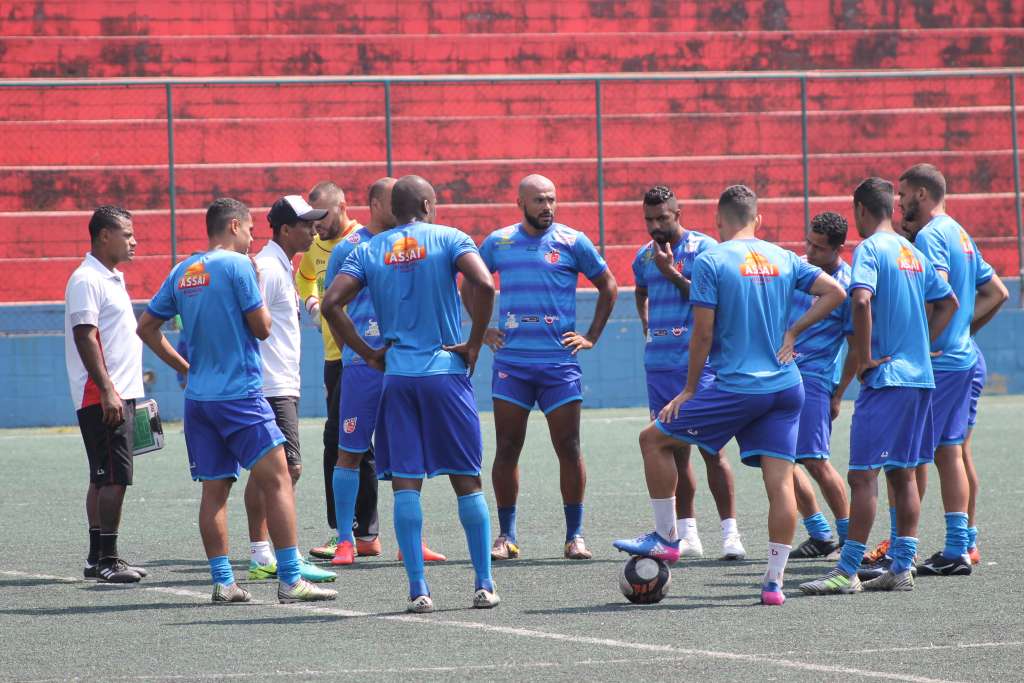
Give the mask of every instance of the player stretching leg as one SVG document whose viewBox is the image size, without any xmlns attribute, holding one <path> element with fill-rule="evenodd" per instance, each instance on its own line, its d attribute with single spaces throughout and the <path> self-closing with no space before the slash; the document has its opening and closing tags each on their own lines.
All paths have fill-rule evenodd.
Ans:
<svg viewBox="0 0 1024 683">
<path fill-rule="evenodd" d="M 718 452 L 730 439 L 736 436 L 744 464 L 760 466 L 769 502 L 769 530 L 768 567 L 762 582 L 762 604 L 783 605 L 783 577 L 796 525 L 793 479 L 795 448 L 804 392 L 799 371 L 792 361 L 795 341 L 804 330 L 821 320 L 846 299 L 845 290 L 828 275 L 788 251 L 755 237 L 761 222 L 755 194 L 745 186 L 731 186 L 720 196 L 716 220 L 723 243 L 709 248 L 694 261 L 691 300 L 695 308 L 686 388 L 660 411 L 658 419 L 641 432 L 640 442 L 648 488 L 655 517 L 655 530 L 639 538 L 614 541 L 614 547 L 631 554 L 653 557 L 671 562 L 679 558 L 679 541 L 670 539 L 675 522 L 676 467 L 673 454 L 677 440 L 693 444 L 711 453 Z M 805 314 L 786 330 L 794 290 L 800 289 L 818 298 Z M 709 355 L 717 376 L 711 384 L 700 389 L 700 377 Z"/>
<path fill-rule="evenodd" d="M 893 185 L 887 181 L 872 177 L 860 183 L 854 194 L 854 211 L 857 229 L 863 240 L 856 248 L 850 286 L 853 334 L 848 362 L 863 382 L 852 417 L 848 481 L 851 487 L 850 531 L 837 566 L 821 579 L 800 584 L 804 593 L 821 595 L 859 592 L 862 588 L 858 573 L 877 507 L 877 474 L 882 467 L 894 492 L 897 536 L 891 547 L 894 562 L 884 574 L 864 584 L 864 588 L 882 590 L 913 590 L 914 582 L 910 571 L 917 545 L 917 524 L 920 506 L 914 469 L 921 455 L 931 450 L 931 395 L 934 385 L 929 357 L 929 338 L 936 339 L 957 308 L 956 298 L 949 287 L 920 252 L 892 229 Z M 926 311 L 926 303 L 932 304 L 931 319 Z"/>
<path fill-rule="evenodd" d="M 420 613 L 434 611 L 425 577 L 422 550 L 422 512 L 420 494 L 424 478 L 447 474 L 458 497 L 459 518 L 465 531 L 475 575 L 473 607 L 490 609 L 500 602 L 491 576 L 490 521 L 481 483 L 482 443 L 479 418 L 470 380 L 493 307 L 494 283 L 471 238 L 457 229 L 433 224 L 437 198 L 431 185 L 420 176 L 404 176 L 393 185 L 391 207 L 398 226 L 363 242 L 349 255 L 325 296 L 323 309 L 333 332 L 371 367 L 385 373 L 375 432 L 378 477 L 390 479 L 394 493 L 394 524 L 409 582 L 409 611 Z M 364 287 L 369 290 L 384 346 L 374 350 L 360 334 L 343 307 L 353 301 Z M 473 323 L 468 341 L 461 342 L 461 318 L 456 276 L 461 272 L 472 295 L 467 303 Z"/>
<path fill-rule="evenodd" d="M 151 301 L 138 324 L 138 335 L 162 360 L 176 370 L 189 373 L 185 397 L 184 429 L 193 480 L 202 482 L 199 525 L 214 582 L 213 603 L 249 602 L 250 594 L 237 585 L 228 557 L 227 500 L 232 485 L 245 466 L 262 490 L 270 536 L 276 549 L 279 585 L 278 598 L 282 603 L 336 599 L 336 591 L 319 588 L 300 577 L 300 556 L 297 548 L 294 498 L 284 450 L 285 438 L 275 423 L 275 417 L 261 390 L 263 382 L 258 340 L 268 338 L 272 319 L 261 297 L 254 263 L 246 255 L 252 240 L 252 217 L 243 203 L 232 199 L 218 199 L 209 206 L 206 216 L 210 250 L 193 255 L 175 267 Z M 185 362 L 164 337 L 160 325 L 178 313 L 181 318 L 192 365 Z"/>
<path fill-rule="evenodd" d="M 501 530 L 490 553 L 496 561 L 518 557 L 516 523 L 519 474 L 518 463 L 525 438 L 529 414 L 535 402 L 544 412 L 560 469 L 560 480 L 566 525 L 564 556 L 569 559 L 590 559 L 592 555 L 583 541 L 583 512 L 586 472 L 580 445 L 580 419 L 582 399 L 581 372 L 576 353 L 593 347 L 603 330 L 617 298 L 617 286 L 611 271 L 585 234 L 555 222 L 556 198 L 554 183 L 541 175 L 529 175 L 520 182 L 517 203 L 523 213 L 523 222 L 494 231 L 482 244 L 479 252 L 490 271 L 501 276 L 500 329 L 489 329 L 484 340 L 495 353 L 492 386 L 497 448 L 491 472 Z M 581 273 L 599 290 L 594 316 L 586 335 L 576 331 L 576 286 Z"/>
<path fill-rule="evenodd" d="M 677 199 L 669 188 L 657 185 L 646 192 L 643 199 L 643 209 L 647 230 L 652 239 L 638 251 L 632 266 L 635 279 L 635 300 L 645 339 L 644 361 L 651 419 L 674 397 L 686 386 L 689 342 L 693 321 L 690 293 L 693 263 L 698 255 L 716 243 L 712 238 L 696 231 L 684 229 L 679 221 L 680 212 Z M 733 476 L 729 463 L 722 453 L 701 452 L 707 469 L 708 483 L 720 515 L 723 539 L 723 560 L 742 560 L 746 554 L 736 525 Z M 676 494 L 677 533 L 682 557 L 703 557 L 703 549 L 697 530 L 694 508 L 696 482 L 690 460 L 691 446 L 687 443 L 676 443 L 674 453 L 678 475 Z M 705 366 L 699 387 L 710 384 L 715 375 L 709 366 Z"/>
</svg>

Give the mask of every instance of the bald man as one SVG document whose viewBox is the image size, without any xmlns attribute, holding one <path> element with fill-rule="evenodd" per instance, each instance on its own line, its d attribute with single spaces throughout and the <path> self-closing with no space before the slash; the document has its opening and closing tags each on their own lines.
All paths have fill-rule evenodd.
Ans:
<svg viewBox="0 0 1024 683">
<path fill-rule="evenodd" d="M 528 175 L 520 182 L 517 203 L 522 212 L 522 221 L 493 232 L 481 245 L 481 255 L 490 272 L 500 274 L 501 289 L 499 327 L 489 329 L 483 341 L 495 352 L 492 387 L 497 446 L 492 475 L 501 532 L 490 550 L 493 560 L 515 559 L 519 554 L 516 521 L 519 474 L 518 462 L 525 439 L 528 417 L 535 403 L 544 412 L 559 465 L 566 529 L 563 553 L 566 559 L 591 559 L 583 537 L 583 512 L 586 472 L 580 447 L 580 421 L 582 398 L 581 375 L 577 354 L 593 347 L 602 333 L 617 298 L 617 284 L 607 264 L 584 233 L 555 222 L 556 192 L 554 182 L 540 175 Z M 576 327 L 576 287 L 580 273 L 590 280 L 599 292 L 593 321 L 584 335 Z"/>
</svg>

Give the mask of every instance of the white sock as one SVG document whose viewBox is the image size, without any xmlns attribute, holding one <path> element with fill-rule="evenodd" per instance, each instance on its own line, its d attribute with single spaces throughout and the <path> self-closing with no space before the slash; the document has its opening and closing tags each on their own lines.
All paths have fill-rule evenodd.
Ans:
<svg viewBox="0 0 1024 683">
<path fill-rule="evenodd" d="M 782 588 L 785 569 L 791 549 L 790 545 L 769 542 L 768 559 L 768 563 L 767 570 L 764 576 L 765 582 L 775 582 Z"/>
<path fill-rule="evenodd" d="M 679 518 L 677 521 L 677 531 L 680 538 L 687 539 L 693 539 L 698 537 L 697 523 L 695 518 Z"/>
<path fill-rule="evenodd" d="M 721 520 L 721 530 L 723 539 L 732 534 L 738 533 L 737 523 L 735 518 L 727 518 Z"/>
<path fill-rule="evenodd" d="M 250 553 L 251 561 L 259 565 L 276 564 L 276 558 L 272 550 L 268 541 L 250 542 Z"/>
<path fill-rule="evenodd" d="M 656 532 L 666 540 L 673 541 L 678 538 L 676 527 L 675 504 L 675 496 L 662 499 L 650 499 L 654 513 Z"/>
</svg>

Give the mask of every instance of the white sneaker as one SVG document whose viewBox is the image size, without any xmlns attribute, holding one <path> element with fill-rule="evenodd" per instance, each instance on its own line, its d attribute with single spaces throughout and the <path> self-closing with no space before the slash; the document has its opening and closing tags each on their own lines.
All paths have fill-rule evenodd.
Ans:
<svg viewBox="0 0 1024 683">
<path fill-rule="evenodd" d="M 690 537 L 685 537 L 680 540 L 680 558 L 702 558 L 704 554 L 702 544 L 698 536 L 694 535 Z"/>
<path fill-rule="evenodd" d="M 434 606 L 431 598 L 427 595 L 421 595 L 409 601 L 406 611 L 420 614 L 434 612 Z"/>
<path fill-rule="evenodd" d="M 473 600 L 473 607 L 479 609 L 489 609 L 497 606 L 500 602 L 500 598 L 495 591 L 491 591 L 481 588 L 475 592 Z"/>
<path fill-rule="evenodd" d="M 746 552 L 741 540 L 740 533 L 734 532 L 727 535 L 723 540 L 723 554 L 722 559 L 732 561 L 745 559 Z"/>
</svg>

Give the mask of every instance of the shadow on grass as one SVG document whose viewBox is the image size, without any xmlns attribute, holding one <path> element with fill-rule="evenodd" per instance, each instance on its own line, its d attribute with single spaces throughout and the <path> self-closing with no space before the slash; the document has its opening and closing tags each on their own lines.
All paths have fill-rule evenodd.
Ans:
<svg viewBox="0 0 1024 683">
<path fill-rule="evenodd" d="M 87 606 L 34 608 L 0 609 L 0 615 L 40 617 L 49 616 L 79 616 L 172 610 L 191 609 L 201 605 L 184 602 L 162 602 L 160 603 L 93 605 Z"/>
</svg>

